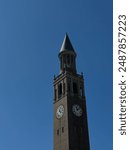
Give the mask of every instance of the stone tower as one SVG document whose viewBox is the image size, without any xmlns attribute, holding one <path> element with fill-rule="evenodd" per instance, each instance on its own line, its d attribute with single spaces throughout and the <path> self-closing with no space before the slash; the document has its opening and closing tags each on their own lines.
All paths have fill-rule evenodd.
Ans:
<svg viewBox="0 0 130 150">
<path fill-rule="evenodd" d="M 89 138 L 88 129 L 87 117 L 86 108 L 86 103 L 84 89 L 84 83 L 83 74 L 77 74 L 76 65 L 76 53 L 73 47 L 67 34 L 66 34 L 62 45 L 59 53 L 60 67 L 60 74 L 56 77 L 54 77 L 54 150 L 90 150 Z"/>
</svg>

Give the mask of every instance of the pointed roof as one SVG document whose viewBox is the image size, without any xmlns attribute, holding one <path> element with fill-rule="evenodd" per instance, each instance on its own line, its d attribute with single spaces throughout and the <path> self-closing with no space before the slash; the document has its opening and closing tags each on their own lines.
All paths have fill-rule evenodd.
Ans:
<svg viewBox="0 0 130 150">
<path fill-rule="evenodd" d="M 66 33 L 61 47 L 60 52 L 60 53 L 66 51 L 71 51 L 75 53 L 74 49 L 71 43 L 67 33 Z"/>
</svg>

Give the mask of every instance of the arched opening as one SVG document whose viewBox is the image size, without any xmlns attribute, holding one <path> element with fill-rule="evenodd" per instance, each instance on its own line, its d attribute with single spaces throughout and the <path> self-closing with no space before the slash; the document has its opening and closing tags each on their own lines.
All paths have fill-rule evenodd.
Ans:
<svg viewBox="0 0 130 150">
<path fill-rule="evenodd" d="M 81 86 L 80 87 L 80 96 L 83 96 L 83 90 Z"/>
<path fill-rule="evenodd" d="M 58 97 L 61 97 L 62 95 L 62 84 L 61 82 L 58 86 Z"/>
<path fill-rule="evenodd" d="M 76 94 L 78 93 L 77 84 L 76 82 L 73 82 L 73 93 Z"/>
</svg>

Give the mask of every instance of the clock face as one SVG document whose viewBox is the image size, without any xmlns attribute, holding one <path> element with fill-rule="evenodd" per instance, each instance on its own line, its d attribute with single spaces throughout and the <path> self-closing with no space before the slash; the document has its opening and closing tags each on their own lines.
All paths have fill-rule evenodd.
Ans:
<svg viewBox="0 0 130 150">
<path fill-rule="evenodd" d="M 65 106 L 61 105 L 57 108 L 56 115 L 56 117 L 59 119 L 63 116 L 64 112 L 64 107 Z"/>
<path fill-rule="evenodd" d="M 82 112 L 83 112 L 81 107 L 79 105 L 75 104 L 72 106 L 72 110 L 74 114 L 75 115 L 79 117 L 82 116 Z"/>
</svg>

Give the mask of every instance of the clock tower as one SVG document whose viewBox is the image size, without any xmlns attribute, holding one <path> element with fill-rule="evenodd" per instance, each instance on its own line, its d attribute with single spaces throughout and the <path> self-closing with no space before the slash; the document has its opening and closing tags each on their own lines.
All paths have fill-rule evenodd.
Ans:
<svg viewBox="0 0 130 150">
<path fill-rule="evenodd" d="M 86 104 L 84 88 L 84 83 L 83 74 L 78 74 L 76 68 L 76 53 L 73 47 L 67 34 L 66 34 L 62 45 L 58 57 L 59 55 L 60 65 L 60 72 L 58 76 L 54 77 L 54 150 L 90 150 L 89 138 L 86 108 Z"/>
</svg>

